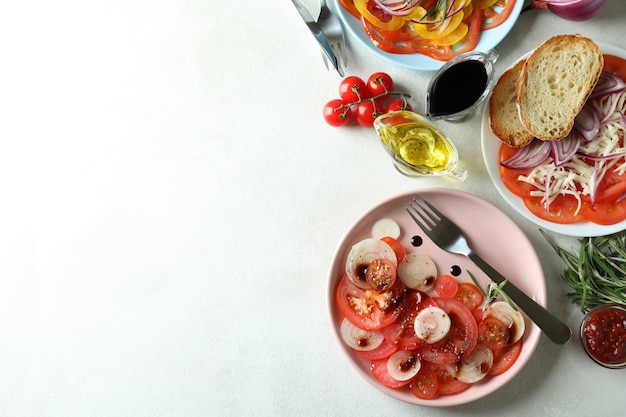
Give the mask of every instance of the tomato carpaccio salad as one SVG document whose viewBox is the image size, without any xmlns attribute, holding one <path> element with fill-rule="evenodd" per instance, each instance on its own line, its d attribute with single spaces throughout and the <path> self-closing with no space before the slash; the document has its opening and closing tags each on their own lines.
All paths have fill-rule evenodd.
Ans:
<svg viewBox="0 0 626 417">
<path fill-rule="evenodd" d="M 571 133 L 560 141 L 544 142 L 536 139 L 525 148 L 515 149 L 502 143 L 499 153 L 499 172 L 503 183 L 509 191 L 521 198 L 529 211 L 539 218 L 554 223 L 569 224 L 587 221 L 603 225 L 616 224 L 626 219 L 626 144 L 624 140 L 626 129 L 626 60 L 605 53 L 603 73 L 590 97 L 576 120 Z M 509 162 L 524 153 L 529 158 L 518 167 Z M 529 160 L 539 161 L 527 167 Z"/>
<path fill-rule="evenodd" d="M 461 392 L 473 384 L 507 371 L 521 354 L 525 324 L 521 313 L 507 302 L 482 291 L 471 281 L 460 282 L 451 274 L 439 274 L 432 258 L 414 248 L 407 249 L 399 241 L 400 228 L 392 219 L 382 219 L 372 227 L 372 236 L 355 243 L 347 256 L 345 272 L 340 279 L 335 292 L 335 301 L 343 317 L 339 330 L 344 343 L 354 354 L 371 361 L 371 374 L 381 383 L 390 388 L 408 390 L 419 399 L 430 399 Z"/>
</svg>

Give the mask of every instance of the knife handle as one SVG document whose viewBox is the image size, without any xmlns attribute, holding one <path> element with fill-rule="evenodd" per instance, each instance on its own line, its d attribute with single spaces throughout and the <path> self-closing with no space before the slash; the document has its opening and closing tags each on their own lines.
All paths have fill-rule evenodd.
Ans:
<svg viewBox="0 0 626 417">
<path fill-rule="evenodd" d="M 565 344 L 571 339 L 571 329 L 508 280 L 476 254 L 472 252 L 468 256 L 473 262 L 495 282 L 499 284 L 506 281 L 504 285 L 503 290 L 510 299 L 554 342 L 558 344 Z"/>
</svg>

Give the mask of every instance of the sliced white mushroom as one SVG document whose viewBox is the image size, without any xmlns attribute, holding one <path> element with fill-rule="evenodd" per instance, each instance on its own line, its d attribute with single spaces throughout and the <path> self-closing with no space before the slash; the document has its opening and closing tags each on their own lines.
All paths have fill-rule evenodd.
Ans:
<svg viewBox="0 0 626 417">
<path fill-rule="evenodd" d="M 467 356 L 457 363 L 446 365 L 447 371 L 455 378 L 462 382 L 469 383 L 474 383 L 484 378 L 490 370 L 493 364 L 494 356 L 492 350 L 482 345 L 477 345 L 475 349 Z"/>
<path fill-rule="evenodd" d="M 377 331 L 369 331 L 361 329 L 352 324 L 351 322 L 344 318 L 340 327 L 340 333 L 345 344 L 353 349 L 360 351 L 370 351 L 375 349 L 383 343 L 384 337 L 382 333 Z"/>
<path fill-rule="evenodd" d="M 509 343 L 513 343 L 519 340 L 523 336 L 525 329 L 525 323 L 522 314 L 518 311 L 514 309 L 506 301 L 498 301 L 489 305 L 483 312 L 483 318 L 490 316 L 497 318 L 505 324 L 509 329 Z"/>
<path fill-rule="evenodd" d="M 419 311 L 415 319 L 414 326 L 415 334 L 422 340 L 427 343 L 431 344 L 441 340 L 448 334 L 451 326 L 451 320 L 448 314 L 441 308 L 434 306 L 430 306 Z"/>
<path fill-rule="evenodd" d="M 400 235 L 401 231 L 399 224 L 395 220 L 388 218 L 384 218 L 379 220 L 373 225 L 372 230 L 372 237 L 378 239 L 385 237 L 390 237 L 394 239 L 398 239 Z"/>
<path fill-rule="evenodd" d="M 370 287 L 366 280 L 365 275 L 369 264 L 376 259 L 386 259 L 392 262 L 394 266 L 397 266 L 397 259 L 395 254 L 390 245 L 379 239 L 369 238 L 361 241 L 353 245 L 347 257 L 346 264 L 346 273 L 351 281 L 357 286 L 361 288 L 368 288 Z"/>
<path fill-rule="evenodd" d="M 407 381 L 416 375 L 419 371 L 421 367 L 421 363 L 417 354 L 408 350 L 401 350 L 393 353 L 389 358 L 387 362 L 387 369 L 390 376 L 396 380 L 401 381 Z"/>
<path fill-rule="evenodd" d="M 397 274 L 405 285 L 410 288 L 427 292 L 433 285 L 437 276 L 437 269 L 435 263 L 429 256 L 419 253 L 412 252 L 406 255 L 405 259 L 398 265 Z"/>
</svg>

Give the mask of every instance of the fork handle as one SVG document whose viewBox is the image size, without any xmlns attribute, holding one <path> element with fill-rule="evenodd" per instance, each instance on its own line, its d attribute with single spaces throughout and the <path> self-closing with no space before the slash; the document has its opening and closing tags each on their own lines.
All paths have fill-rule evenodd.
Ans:
<svg viewBox="0 0 626 417">
<path fill-rule="evenodd" d="M 504 291 L 509 298 L 517 304 L 520 309 L 525 312 L 528 317 L 554 342 L 558 344 L 565 344 L 571 339 L 571 329 L 509 281 L 475 253 L 471 252 L 468 256 L 472 261 L 496 283 L 499 284 L 506 281 L 503 288 Z"/>
</svg>

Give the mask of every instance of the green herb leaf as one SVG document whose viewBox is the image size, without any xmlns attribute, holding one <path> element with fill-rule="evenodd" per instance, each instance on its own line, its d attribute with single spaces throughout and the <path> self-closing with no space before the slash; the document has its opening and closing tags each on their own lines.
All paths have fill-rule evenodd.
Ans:
<svg viewBox="0 0 626 417">
<path fill-rule="evenodd" d="M 603 237 L 585 237 L 579 239 L 579 249 L 573 248 L 567 250 L 557 245 L 551 237 L 544 231 L 540 230 L 543 236 L 563 261 L 566 267 L 561 276 L 564 281 L 573 291 L 566 294 L 575 304 L 579 305 L 583 313 L 600 304 L 609 303 L 619 303 L 626 304 L 626 231 Z"/>
</svg>

